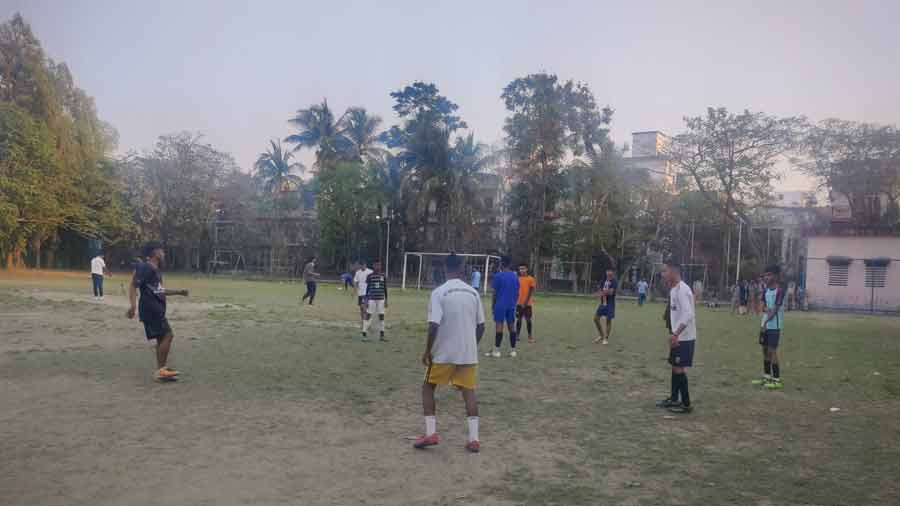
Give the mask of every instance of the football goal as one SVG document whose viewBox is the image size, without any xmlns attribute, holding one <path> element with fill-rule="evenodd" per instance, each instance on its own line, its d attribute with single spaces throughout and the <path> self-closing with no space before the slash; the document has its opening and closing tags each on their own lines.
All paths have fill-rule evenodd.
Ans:
<svg viewBox="0 0 900 506">
<path fill-rule="evenodd" d="M 413 289 L 431 288 L 441 285 L 446 279 L 446 257 L 451 253 L 423 252 L 405 252 L 403 257 L 402 290 Z M 464 281 L 471 284 L 475 270 L 480 272 L 480 284 L 479 289 L 486 295 L 490 274 L 499 269 L 500 256 L 481 254 L 455 253 L 464 259 Z"/>
</svg>

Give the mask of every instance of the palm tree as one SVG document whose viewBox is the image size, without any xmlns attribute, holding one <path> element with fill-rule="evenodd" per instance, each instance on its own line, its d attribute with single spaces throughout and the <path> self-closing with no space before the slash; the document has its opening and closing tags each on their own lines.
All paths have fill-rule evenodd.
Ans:
<svg viewBox="0 0 900 506">
<path fill-rule="evenodd" d="M 281 142 L 270 140 L 271 147 L 267 151 L 260 154 L 254 166 L 256 170 L 256 177 L 261 180 L 266 193 L 278 193 L 296 191 L 303 181 L 294 173 L 301 173 L 306 169 L 300 162 L 292 162 L 293 152 L 283 150 Z"/>
<path fill-rule="evenodd" d="M 365 108 L 359 107 L 351 107 L 346 112 L 341 123 L 343 135 L 351 142 L 353 149 L 353 156 L 360 162 L 372 160 L 384 161 L 387 151 L 377 145 L 381 143 L 377 132 L 383 120 L 378 116 L 368 114 Z"/>
<path fill-rule="evenodd" d="M 325 100 L 320 104 L 315 104 L 306 109 L 301 109 L 288 121 L 299 129 L 299 133 L 290 135 L 284 139 L 287 143 L 295 144 L 294 151 L 306 148 L 316 148 L 316 167 L 320 170 L 327 167 L 333 167 L 337 162 L 347 159 L 347 155 L 351 151 L 352 143 L 344 133 L 344 118 L 346 114 L 337 120 Z"/>
</svg>

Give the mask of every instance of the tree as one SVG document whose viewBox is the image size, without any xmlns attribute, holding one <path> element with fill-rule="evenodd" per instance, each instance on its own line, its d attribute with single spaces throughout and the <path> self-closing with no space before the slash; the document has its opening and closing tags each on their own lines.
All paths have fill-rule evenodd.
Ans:
<svg viewBox="0 0 900 506">
<path fill-rule="evenodd" d="M 379 116 L 371 115 L 363 107 L 352 107 L 347 109 L 344 116 L 343 127 L 344 134 L 352 146 L 352 161 L 362 163 L 374 160 L 383 160 L 387 153 L 381 146 L 379 130 L 382 120 Z"/>
<path fill-rule="evenodd" d="M 335 260 L 339 258 L 348 259 L 356 256 L 354 249 L 372 245 L 372 234 L 376 230 L 373 220 L 379 212 L 382 195 L 377 184 L 370 178 L 365 166 L 358 163 L 343 162 L 336 165 L 332 170 L 321 172 L 315 177 L 318 190 L 317 206 L 321 233 L 321 248 L 324 255 Z"/>
<path fill-rule="evenodd" d="M 347 158 L 352 146 L 350 139 L 346 135 L 344 129 L 344 116 L 336 119 L 326 100 L 319 104 L 315 104 L 306 109 L 301 109 L 288 121 L 299 129 L 299 133 L 290 135 L 284 139 L 287 143 L 296 144 L 294 151 L 302 149 L 316 149 L 316 169 L 321 170 L 327 168 L 333 168 L 335 164 Z"/>
<path fill-rule="evenodd" d="M 688 178 L 689 188 L 695 188 L 719 213 L 723 238 L 731 224 L 737 224 L 739 219 L 746 226 L 752 225 L 748 210 L 765 204 L 772 198 L 772 182 L 779 178 L 775 168 L 775 164 L 798 145 L 799 135 L 805 123 L 804 117 L 779 118 L 758 112 L 745 111 L 739 114 L 730 113 L 724 108 L 708 108 L 706 116 L 685 117 L 686 131 L 674 137 L 665 148 L 665 153 Z M 727 275 L 724 261 L 719 283 L 719 293 L 724 293 Z M 759 247 L 751 235 L 747 243 L 752 250 L 758 251 Z"/>
<path fill-rule="evenodd" d="M 231 156 L 203 142 L 199 135 L 184 132 L 177 134 L 160 136 L 153 151 L 133 158 L 127 164 L 126 193 L 133 206 L 134 219 L 138 226 L 140 238 L 162 240 L 168 248 L 178 250 L 188 256 L 202 244 L 207 231 L 209 221 L 216 216 L 216 201 L 219 189 L 228 174 L 238 170 Z M 175 258 L 176 267 L 186 268 L 192 265 L 191 261 L 179 261 Z"/>
<path fill-rule="evenodd" d="M 900 218 L 898 199 L 900 195 L 900 132 L 897 127 L 830 119 L 811 127 L 808 131 L 803 144 L 804 158 L 795 160 L 806 173 L 815 178 L 832 193 L 833 197 L 844 196 L 849 204 L 853 222 L 860 225 L 894 225 Z"/>
<path fill-rule="evenodd" d="M 275 194 L 288 191 L 296 191 L 303 181 L 295 173 L 302 173 L 305 169 L 302 163 L 292 161 L 293 152 L 284 151 L 280 142 L 272 140 L 270 148 L 259 155 L 254 165 L 256 176 L 260 181 L 265 193 Z"/>
<path fill-rule="evenodd" d="M 588 86 L 570 81 L 561 84 L 555 74 L 537 73 L 513 80 L 504 89 L 501 96 L 510 115 L 505 119 L 504 130 L 516 181 L 513 194 L 519 197 L 512 203 L 513 219 L 521 243 L 530 245 L 531 264 L 536 264 L 543 253 L 551 253 L 560 217 L 557 207 L 563 197 L 565 164 L 568 157 L 588 157 L 580 162 L 599 169 L 608 162 L 603 158 L 611 155 L 612 144 L 608 137 L 608 126 L 613 115 L 610 108 L 599 108 Z"/>
</svg>

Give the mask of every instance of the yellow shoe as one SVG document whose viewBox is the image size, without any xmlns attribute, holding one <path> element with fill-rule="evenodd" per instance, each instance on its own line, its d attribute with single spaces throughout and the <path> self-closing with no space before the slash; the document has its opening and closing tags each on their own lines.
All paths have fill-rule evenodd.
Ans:
<svg viewBox="0 0 900 506">
<path fill-rule="evenodd" d="M 173 372 L 164 367 L 158 370 L 155 377 L 157 381 L 173 381 L 177 379 L 177 372 Z"/>
</svg>

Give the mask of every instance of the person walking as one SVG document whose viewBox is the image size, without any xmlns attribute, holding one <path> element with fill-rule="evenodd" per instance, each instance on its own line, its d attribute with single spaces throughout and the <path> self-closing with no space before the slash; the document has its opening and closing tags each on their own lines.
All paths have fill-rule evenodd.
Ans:
<svg viewBox="0 0 900 506">
<path fill-rule="evenodd" d="M 95 299 L 103 300 L 104 296 L 103 287 L 104 275 L 110 275 L 105 262 L 102 252 L 98 252 L 91 261 L 91 273 L 93 289 L 93 295 Z"/>
<path fill-rule="evenodd" d="M 315 298 L 317 287 L 317 280 L 321 274 L 315 272 L 316 259 L 313 255 L 306 264 L 303 271 L 303 278 L 306 283 L 307 290 L 301 299 L 301 303 L 308 299 L 308 304 L 312 307 Z"/>
</svg>

